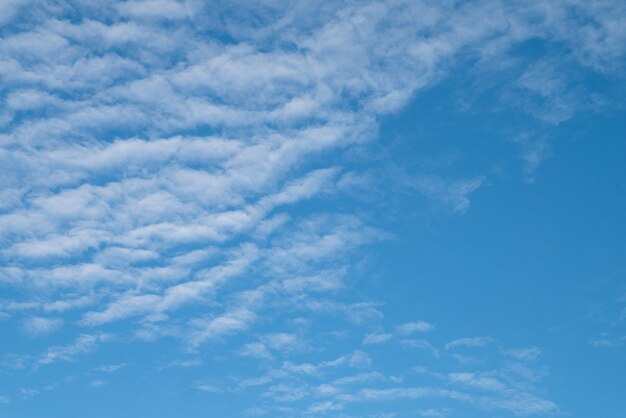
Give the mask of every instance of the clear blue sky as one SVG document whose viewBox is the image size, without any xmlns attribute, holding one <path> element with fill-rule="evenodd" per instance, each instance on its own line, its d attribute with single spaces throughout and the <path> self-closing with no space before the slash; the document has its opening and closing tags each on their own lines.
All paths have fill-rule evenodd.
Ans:
<svg viewBox="0 0 626 418">
<path fill-rule="evenodd" d="M 296 1 L 276 0 L 254 1 L 16 1 L 0 2 L 0 417 L 12 418 L 256 417 L 529 417 L 622 418 L 626 413 L 626 6 L 623 1 Z"/>
</svg>

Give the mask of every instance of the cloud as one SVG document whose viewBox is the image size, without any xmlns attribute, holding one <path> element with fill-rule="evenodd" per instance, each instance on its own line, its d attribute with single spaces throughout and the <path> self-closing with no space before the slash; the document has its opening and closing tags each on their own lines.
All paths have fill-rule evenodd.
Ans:
<svg viewBox="0 0 626 418">
<path fill-rule="evenodd" d="M 109 334 L 100 333 L 96 334 L 81 334 L 75 341 L 68 345 L 62 346 L 52 346 L 44 353 L 39 356 L 36 361 L 36 366 L 46 365 L 61 361 L 72 361 L 78 355 L 93 351 L 98 347 L 99 343 L 108 341 L 112 338 Z"/>
<path fill-rule="evenodd" d="M 22 330 L 24 333 L 30 336 L 35 337 L 43 336 L 54 332 L 58 330 L 63 324 L 63 320 L 59 318 L 33 317 L 28 319 L 23 323 Z"/>
<path fill-rule="evenodd" d="M 475 362 L 463 365 L 463 370 L 454 370 L 458 366 L 449 360 L 448 356 L 435 357 L 432 361 L 435 369 L 453 369 L 444 373 L 423 367 L 414 368 L 418 375 L 386 375 L 380 368 L 388 368 L 389 364 L 377 361 L 368 353 L 360 351 L 351 352 L 329 360 L 315 363 L 283 361 L 280 367 L 273 366 L 272 361 L 260 363 L 260 368 L 268 368 L 264 375 L 245 379 L 239 382 L 236 390 L 264 390 L 259 408 L 280 415 L 304 414 L 313 406 L 325 402 L 341 410 L 352 411 L 352 404 L 406 401 L 413 401 L 421 399 L 436 399 L 444 405 L 439 409 L 423 410 L 425 416 L 445 416 L 459 403 L 485 410 L 509 411 L 517 415 L 532 415 L 559 412 L 555 403 L 534 394 L 536 385 L 544 375 L 540 369 L 533 369 L 531 364 L 523 365 L 518 363 L 510 364 L 510 353 L 517 351 L 508 349 L 494 354 L 478 354 Z M 459 341 L 458 346 L 473 346 L 487 341 L 471 341 L 467 338 L 452 341 Z M 388 345 L 384 355 L 394 355 L 394 345 Z M 289 408 L 282 410 L 274 410 L 276 404 L 290 404 Z M 467 370 L 481 366 L 496 367 L 485 370 Z M 364 369 L 355 374 L 350 371 L 355 367 Z M 429 385 L 421 385 L 428 379 Z M 507 366 L 499 367 L 503 361 Z"/>
<path fill-rule="evenodd" d="M 352 367 L 359 368 L 364 368 L 370 366 L 372 361 L 370 357 L 365 351 L 357 350 L 349 356 L 348 360 L 348 364 Z"/>
<path fill-rule="evenodd" d="M 477 376 L 473 373 L 452 373 L 448 376 L 451 382 L 460 383 L 474 387 L 482 390 L 491 391 L 500 391 L 505 390 L 506 386 L 493 377 L 485 376 Z"/>
<path fill-rule="evenodd" d="M 425 340 L 421 339 L 404 339 L 399 342 L 404 346 L 411 348 L 416 348 L 422 350 L 430 351 L 434 357 L 439 357 L 440 353 L 440 350 L 429 342 Z"/>
<path fill-rule="evenodd" d="M 433 417 L 442 418 L 448 416 L 448 414 L 452 411 L 449 409 L 440 409 L 440 410 L 430 408 L 432 409 L 427 409 L 419 411 L 418 413 L 420 416 L 429 417 Z"/>
<path fill-rule="evenodd" d="M 278 352 L 284 354 L 290 353 L 294 351 L 299 351 L 306 347 L 306 343 L 301 340 L 297 335 L 285 333 L 271 333 L 263 336 L 256 342 L 245 344 L 238 352 L 240 355 L 245 356 L 255 357 L 263 359 L 274 359 L 272 352 Z"/>
<path fill-rule="evenodd" d="M 195 387 L 196 390 L 207 393 L 216 393 L 223 392 L 221 391 L 223 390 L 216 386 L 208 384 L 200 383 L 202 384 L 197 384 Z"/>
<path fill-rule="evenodd" d="M 626 340 L 626 336 L 621 336 L 614 338 L 610 338 L 593 339 L 588 342 L 594 347 L 619 347 L 623 345 Z"/>
<path fill-rule="evenodd" d="M 133 0 L 118 4 L 117 8 L 120 13 L 125 16 L 140 18 L 176 19 L 180 19 L 186 17 L 188 12 L 186 9 L 189 8 L 190 4 L 176 1 L 160 0 L 145 0 L 137 1 Z"/>
<path fill-rule="evenodd" d="M 90 381 L 90 386 L 94 388 L 105 386 L 107 383 L 106 381 L 94 379 Z"/>
<path fill-rule="evenodd" d="M 546 9 L 530 4 L 514 12 L 502 2 L 458 6 L 413 2 L 318 5 L 273 8 L 276 19 L 265 13 L 263 31 L 257 26 L 253 5 L 243 7 L 236 25 L 213 22 L 234 39 L 230 44 L 208 39 L 189 25 L 163 22 L 206 20 L 211 12 L 193 3 L 158 0 L 115 3 L 98 9 L 76 4 L 81 21 L 70 21 L 61 16 L 44 20 L 38 6 L 29 11 L 29 24 L 7 35 L 0 44 L 0 53 L 7 63 L 0 71 L 7 80 L 6 103 L 1 118 L 12 122 L 3 134 L 3 213 L 0 220 L 4 259 L 20 260 L 11 266 L 11 277 L 24 288 L 37 275 L 39 299 L 51 294 L 43 287 L 93 292 L 95 286 L 106 286 L 108 308 L 85 313 L 83 324 L 93 326 L 141 315 L 159 315 L 187 304 L 165 302 L 155 276 L 173 282 L 196 273 L 174 265 L 186 254 L 172 252 L 181 246 L 224 245 L 232 240 L 256 241 L 276 210 L 310 199 L 319 199 L 336 192 L 332 184 L 342 171 L 340 158 L 320 163 L 316 158 L 375 138 L 377 116 L 398 110 L 420 90 L 440 81 L 457 55 L 472 50 L 488 61 L 488 51 L 506 55 L 506 47 L 539 36 L 581 46 L 586 53 L 571 58 L 598 67 L 601 56 L 621 56 L 623 33 L 613 30 L 615 17 L 605 9 L 576 5 L 577 10 L 597 21 L 584 29 L 598 36 L 584 42 L 562 27 L 575 24 L 565 18 L 560 25 L 543 25 L 527 16 L 542 15 L 548 20 L 562 12 L 562 4 Z M 454 212 L 467 211 L 471 194 L 484 184 L 482 176 L 456 179 L 424 175 L 412 181 L 416 190 Z M 540 62 L 526 68 L 517 78 L 519 89 L 548 99 L 555 110 L 567 79 L 552 62 Z M 295 291 L 316 281 L 327 289 L 340 290 L 343 286 L 336 277 L 312 274 L 284 284 Z M 318 245 L 329 253 L 359 246 L 330 237 Z M 484 25 L 475 25 L 475 16 L 498 16 Z M 310 248 L 290 248 L 293 256 L 304 256 Z M 278 259 L 289 260 L 277 251 L 272 264 L 278 269 Z M 17 2 L 4 16 L 18 16 Z M 287 43 L 298 47 L 285 50 L 275 46 Z M 100 19 L 96 12 L 108 14 L 108 20 Z M 169 291 L 189 291 L 189 285 Z"/>
<path fill-rule="evenodd" d="M 53 347 L 33 360 L 40 365 L 73 360 L 115 337 L 99 330 L 115 325 L 115 332 L 155 339 L 163 335 L 177 338 L 189 349 L 239 336 L 237 354 L 282 363 L 281 374 L 315 377 L 340 366 L 366 369 L 377 363 L 373 354 L 358 351 L 338 357 L 334 365 L 288 362 L 282 358 L 324 342 L 303 338 L 307 326 L 280 332 L 276 321 L 306 316 L 308 324 L 329 316 L 336 327 L 380 329 L 383 305 L 352 292 L 365 246 L 389 238 L 375 226 L 376 218 L 345 203 L 345 192 L 359 188 L 368 192 L 373 176 L 356 174 L 365 158 L 345 154 L 377 139 L 380 119 L 401 109 L 419 93 L 456 74 L 458 63 L 474 63 L 479 76 L 503 73 L 511 105 L 545 124 L 559 124 L 586 108 L 590 93 L 571 89 L 572 75 L 560 67 L 563 60 L 593 74 L 620 74 L 626 36 L 620 19 L 625 8 L 619 2 L 512 5 L 501 0 L 466 3 L 413 1 L 347 2 L 217 2 L 209 8 L 195 1 L 137 0 L 102 4 L 75 1 L 55 8 L 46 3 L 2 2 L 0 20 L 4 30 L 0 45 L 0 76 L 3 80 L 0 143 L 0 284 L 9 290 L 0 304 L 2 318 L 19 323 L 27 336 L 46 336 L 63 326 L 79 338 Z M 447 211 L 461 213 L 469 210 L 474 193 L 487 182 L 480 173 L 452 175 L 425 174 L 409 179 L 409 186 Z M 428 341 L 407 338 L 414 333 L 435 330 L 430 323 L 416 322 L 401 324 L 393 333 L 378 332 L 365 335 L 362 344 L 369 347 L 399 337 L 402 345 L 437 351 Z M 519 62 L 512 51 L 529 39 L 562 46 L 564 56 Z M 547 157 L 550 145 L 540 138 L 520 141 L 528 176 Z M 311 391 L 301 386 L 276 386 L 270 393 L 282 402 L 306 398 Z M 358 396 L 415 398 L 429 389 L 407 388 L 395 392 L 363 391 Z M 342 402 L 317 400 L 307 409 L 312 415 L 340 410 Z M 489 338 L 466 338 L 446 343 L 446 349 L 486 345 Z M 507 403 L 532 410 L 531 397 Z M 515 359 L 529 362 L 534 353 L 509 353 Z M 517 68 L 504 68 L 512 60 Z"/>
<path fill-rule="evenodd" d="M 416 332 L 426 332 L 430 331 L 434 329 L 434 325 L 423 321 L 419 321 L 417 322 L 410 322 L 399 325 L 396 329 L 399 334 L 406 336 L 410 335 Z"/>
<path fill-rule="evenodd" d="M 358 392 L 354 400 L 367 401 L 380 401 L 387 400 L 410 399 L 418 399 L 428 397 L 446 397 L 454 399 L 466 400 L 470 397 L 459 392 L 437 389 L 428 387 L 395 387 L 397 388 L 385 389 L 363 389 Z"/>
<path fill-rule="evenodd" d="M 435 176 L 422 176 L 411 181 L 410 185 L 428 198 L 435 201 L 454 212 L 464 212 L 469 209 L 471 202 L 468 196 L 478 189 L 483 183 L 483 178 L 466 179 L 453 181 L 445 180 Z"/>
<path fill-rule="evenodd" d="M 370 382 L 380 380 L 385 380 L 385 376 L 378 372 L 367 372 L 365 373 L 360 373 L 356 375 L 348 376 L 337 379 L 333 381 L 333 385 L 339 385 L 337 386 L 347 385 L 358 384 L 366 382 Z"/>
<path fill-rule="evenodd" d="M 388 333 L 374 333 L 370 334 L 367 334 L 363 340 L 363 344 L 366 345 L 377 344 L 381 344 L 386 342 L 390 340 L 393 336 L 392 334 Z"/>
<path fill-rule="evenodd" d="M 27 399 L 35 396 L 39 394 L 40 392 L 39 390 L 30 388 L 20 388 L 20 393 L 23 399 Z"/>
<path fill-rule="evenodd" d="M 24 0 L 15 0 L 17 1 L 5 2 L 0 3 L 0 24 L 7 24 L 19 14 L 21 8 L 25 6 L 28 3 Z"/>
<path fill-rule="evenodd" d="M 244 330 L 246 329 L 256 316 L 252 311 L 245 309 L 238 309 L 227 312 L 222 315 L 216 317 L 203 320 L 198 319 L 194 321 L 194 326 L 197 330 L 192 333 L 190 341 L 192 346 L 196 346 L 207 340 L 214 339 Z"/>
<path fill-rule="evenodd" d="M 555 414 L 559 413 L 559 408 L 554 402 L 534 396 L 526 394 L 519 394 L 509 399 L 486 401 L 487 405 L 497 407 L 506 410 L 508 410 L 518 415 L 525 416 L 536 414 Z"/>
<path fill-rule="evenodd" d="M 509 350 L 504 353 L 517 360 L 529 362 L 535 361 L 542 355 L 541 350 L 537 347 L 530 347 L 526 348 L 522 348 L 513 350 Z"/>
<path fill-rule="evenodd" d="M 191 367 L 197 367 L 202 365 L 203 363 L 201 359 L 197 358 L 191 358 L 193 359 L 183 360 L 175 360 L 168 364 L 168 367 L 182 367 L 186 368 Z"/>
<path fill-rule="evenodd" d="M 445 345 L 445 349 L 448 350 L 460 347 L 481 347 L 489 344 L 493 342 L 493 339 L 490 337 L 471 337 L 469 338 L 462 338 L 454 340 L 449 342 Z"/>
<path fill-rule="evenodd" d="M 125 363 L 121 363 L 119 364 L 114 364 L 102 366 L 95 368 L 94 370 L 98 372 L 109 373 L 113 373 L 127 366 L 127 364 Z"/>
</svg>

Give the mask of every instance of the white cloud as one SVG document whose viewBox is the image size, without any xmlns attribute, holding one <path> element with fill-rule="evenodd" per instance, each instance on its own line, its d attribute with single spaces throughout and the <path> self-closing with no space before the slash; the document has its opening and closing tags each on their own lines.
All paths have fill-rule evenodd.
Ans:
<svg viewBox="0 0 626 418">
<path fill-rule="evenodd" d="M 393 336 L 392 334 L 388 333 L 370 333 L 372 334 L 367 334 L 363 340 L 363 344 L 365 345 L 376 344 L 381 344 L 386 342 L 390 340 Z"/>
<path fill-rule="evenodd" d="M 535 361 L 542 355 L 541 350 L 537 347 L 529 347 L 527 348 L 523 348 L 511 350 L 506 351 L 505 354 L 517 360 L 530 362 Z"/>
<path fill-rule="evenodd" d="M 518 415 L 525 416 L 536 414 L 559 414 L 560 412 L 558 407 L 554 402 L 531 395 L 522 393 L 514 396 L 512 398 L 499 400 L 488 400 L 484 402 L 489 406 L 490 406 L 508 410 Z"/>
<path fill-rule="evenodd" d="M 431 417 L 442 418 L 448 416 L 448 414 L 452 411 L 449 409 L 434 409 L 430 408 L 432 409 L 427 409 L 419 411 L 418 413 L 420 416 L 427 417 Z"/>
<path fill-rule="evenodd" d="M 261 336 L 258 341 L 245 344 L 242 348 L 237 351 L 239 355 L 246 356 L 269 360 L 274 358 L 272 352 L 276 353 L 277 352 L 283 355 L 289 354 L 295 351 L 301 351 L 307 347 L 307 344 L 298 335 L 286 333 L 274 333 Z"/>
<path fill-rule="evenodd" d="M 20 393 L 23 399 L 27 399 L 35 396 L 39 394 L 40 392 L 39 390 L 31 388 L 20 388 Z"/>
<path fill-rule="evenodd" d="M 463 372 L 465 373 L 451 373 L 447 376 L 452 382 L 456 383 L 460 383 L 474 387 L 482 390 L 491 391 L 501 391 L 507 388 L 503 383 L 492 377 L 488 376 L 478 376 L 473 373 Z"/>
<path fill-rule="evenodd" d="M 183 360 L 176 360 L 169 363 L 168 367 L 182 367 L 186 368 L 191 367 L 197 367 L 202 365 L 203 363 L 201 359 L 197 358 L 191 358 L 193 359 Z"/>
<path fill-rule="evenodd" d="M 252 343 L 245 344 L 239 351 L 238 349 L 238 354 L 243 356 L 254 357 L 262 359 L 273 359 L 273 356 L 266 346 L 266 345 L 261 342 L 256 342 Z"/>
<path fill-rule="evenodd" d="M 62 346 L 52 346 L 44 353 L 37 357 L 36 366 L 47 365 L 59 361 L 70 361 L 74 360 L 75 356 L 93 351 L 98 347 L 99 343 L 109 341 L 112 337 L 108 334 L 101 333 L 97 334 L 81 334 L 75 341 L 68 345 Z"/>
<path fill-rule="evenodd" d="M 218 393 L 223 391 L 222 389 L 214 385 L 207 384 L 205 383 L 200 383 L 202 384 L 198 384 L 194 387 L 199 391 L 209 393 Z"/>
<path fill-rule="evenodd" d="M 36 337 L 42 336 L 53 333 L 59 329 L 63 324 L 63 320 L 59 318 L 33 317 L 25 320 L 22 327 L 22 331 L 29 336 Z"/>
<path fill-rule="evenodd" d="M 410 322 L 399 325 L 396 329 L 399 334 L 406 336 L 410 335 L 416 332 L 420 332 L 422 333 L 430 331 L 434 329 L 434 325 L 427 322 L 421 321 L 416 322 Z"/>
<path fill-rule="evenodd" d="M 127 364 L 125 363 L 121 363 L 119 364 L 114 364 L 101 366 L 94 369 L 94 370 L 98 372 L 109 373 L 113 373 L 127 366 Z"/>
<path fill-rule="evenodd" d="M 411 348 L 417 348 L 417 349 L 430 351 L 434 357 L 439 357 L 440 353 L 439 354 L 439 349 L 434 346 L 429 342 L 425 340 L 421 339 L 404 339 L 399 342 L 404 346 Z"/>
<path fill-rule="evenodd" d="M 331 164 L 314 169 L 293 181 L 294 172 L 313 156 L 373 138 L 375 115 L 397 110 L 422 88 L 436 82 L 445 74 L 442 65 L 453 60 L 456 53 L 480 46 L 480 51 L 505 51 L 505 46 L 551 30 L 565 41 L 575 32 L 558 29 L 573 23 L 533 27 L 526 17 L 535 13 L 552 18 L 562 10 L 559 4 L 547 11 L 529 4 L 517 14 L 501 3 L 455 6 L 418 2 L 343 4 L 322 7 L 298 5 L 293 9 L 275 10 L 282 18 L 267 21 L 267 30 L 259 31 L 246 18 L 223 29 L 234 36 L 235 43 L 225 44 L 194 35 L 192 27 L 159 26 L 154 19 L 191 19 L 204 10 L 193 2 L 158 1 L 130 1 L 104 7 L 113 18 L 106 25 L 90 15 L 94 10 L 82 4 L 76 11 L 86 15 L 78 24 L 61 19 L 40 21 L 35 9 L 30 26 L 0 42 L 0 52 L 9 64 L 0 70 L 7 79 L 7 108 L 1 117 L 13 120 L 14 112 L 29 109 L 50 110 L 18 121 L 3 136 L 3 143 L 15 145 L 0 154 L 7 171 L 4 205 L 11 210 L 0 218 L 0 232 L 12 236 L 2 254 L 45 261 L 50 265 L 91 251 L 93 260 L 64 270 L 41 269 L 35 273 L 51 286 L 75 276 L 86 286 L 87 277 L 126 283 L 124 291 L 134 288 L 137 282 L 104 266 L 128 270 L 138 263 L 171 262 L 162 253 L 178 244 L 221 243 L 256 229 L 278 205 L 292 204 L 327 193 L 339 168 Z M 415 180 L 415 188 L 453 211 L 464 212 L 469 206 L 469 195 L 483 183 L 481 178 L 450 180 L 429 176 Z M 604 9 L 577 5 L 581 12 L 595 16 L 598 26 L 587 26 L 588 31 L 605 35 L 584 43 L 586 62 L 596 62 L 603 53 L 615 57 L 623 53 L 612 15 Z M 519 79 L 519 85 L 540 95 L 553 97 L 563 79 L 552 66 L 549 80 L 539 68 L 529 68 Z M 270 48 L 265 43 L 270 32 L 299 47 L 288 51 Z M 214 136 L 188 135 L 189 131 L 208 126 L 225 128 Z M 168 57 L 174 56 L 183 44 L 186 64 L 172 68 Z M 484 25 L 474 25 L 476 15 L 495 17 Z M 19 267 L 18 277 L 31 277 L 28 267 Z M 327 281 L 328 289 L 340 289 L 338 281 Z M 346 100 L 360 103 L 356 110 L 346 106 Z M 114 130 L 119 129 L 115 141 L 105 139 Z M 85 53 L 95 49 L 103 53 L 95 57 Z M 116 12 L 129 18 L 115 21 Z M 338 250 L 327 240 L 328 252 Z M 311 7 L 320 12 L 312 18 Z M 78 91 L 81 98 L 69 98 Z"/>
<path fill-rule="evenodd" d="M 352 367 L 358 368 L 362 368 L 369 367 L 372 361 L 370 357 L 365 351 L 357 350 L 350 355 L 348 359 L 348 364 Z"/>
<path fill-rule="evenodd" d="M 107 383 L 106 381 L 95 379 L 94 379 L 90 381 L 90 386 L 94 388 L 105 386 Z"/>
<path fill-rule="evenodd" d="M 310 406 L 307 413 L 314 414 L 325 414 L 331 411 L 337 411 L 342 409 L 344 407 L 340 404 L 337 404 L 330 401 L 322 401 L 324 402 L 317 403 Z"/>
<path fill-rule="evenodd" d="M 173 0 L 132 0 L 117 4 L 117 8 L 122 15 L 140 18 L 180 19 L 186 17 L 191 10 L 189 10 L 190 2 L 181 2 Z"/>
<path fill-rule="evenodd" d="M 347 376 L 339 378 L 333 381 L 333 385 L 341 386 L 344 385 L 360 384 L 360 383 L 376 381 L 385 380 L 385 376 L 378 372 L 367 372 L 365 373 L 360 373 L 356 375 Z"/>
<path fill-rule="evenodd" d="M 471 203 L 469 196 L 481 186 L 483 182 L 483 178 L 475 178 L 449 181 L 451 180 L 445 180 L 435 176 L 423 176 L 411 181 L 411 185 L 421 193 L 427 197 L 439 203 L 454 212 L 464 212 L 469 209 Z"/>
<path fill-rule="evenodd" d="M 307 389 L 303 387 L 295 386 L 284 384 L 279 384 L 271 387 L 263 394 L 263 397 L 267 397 L 277 402 L 292 402 L 297 401 L 304 398 L 309 394 Z"/>
<path fill-rule="evenodd" d="M 198 329 L 191 334 L 190 343 L 193 346 L 197 346 L 205 341 L 218 338 L 247 329 L 249 325 L 257 316 L 252 311 L 245 309 L 237 309 L 228 312 L 216 317 L 203 320 L 198 319 L 194 321 L 193 327 Z"/>
<path fill-rule="evenodd" d="M 558 42 L 572 50 L 566 58 L 584 67 L 614 72 L 626 50 L 620 3 L 567 3 L 511 5 L 503 1 L 482 1 L 463 4 L 419 1 L 313 2 L 217 3 L 208 9 L 196 1 L 135 0 L 94 5 L 82 1 L 72 5 L 75 20 L 43 3 L 5 2 L 0 5 L 0 24 L 21 21 L 0 40 L 0 76 L 3 80 L 0 144 L 0 262 L 0 282 L 20 295 L 0 303 L 1 311 L 22 322 L 25 334 L 44 335 L 64 326 L 95 328 L 67 345 L 53 346 L 36 360 L 38 364 L 67 361 L 113 337 L 96 330 L 116 320 L 145 337 L 172 335 L 194 347 L 248 330 L 259 339 L 245 344 L 238 353 L 268 360 L 296 352 L 309 344 L 293 331 L 259 333 L 253 326 L 293 308 L 299 316 L 348 318 L 350 326 L 373 325 L 367 329 L 380 329 L 381 304 L 338 297 L 351 286 L 353 258 L 360 247 L 387 237 L 364 222 L 366 217 L 327 201 L 355 186 L 367 190 L 373 178 L 352 173 L 341 156 L 344 150 L 376 138 L 380 116 L 397 111 L 421 91 L 446 77 L 461 57 L 500 71 L 511 47 L 530 38 Z M 548 123 L 559 123 L 573 116 L 588 96 L 568 89 L 569 75 L 561 72 L 558 59 L 535 62 L 509 74 L 514 96 L 526 112 Z M 484 177 L 423 175 L 409 180 L 410 186 L 452 213 L 468 211 L 473 193 L 485 184 Z M 383 332 L 365 335 L 363 345 L 381 344 L 396 337 L 434 329 L 427 322 L 401 324 L 394 335 Z M 549 144 L 541 141 L 522 141 L 523 155 L 529 174 L 546 157 Z M 338 364 L 366 368 L 375 363 L 367 353 L 359 351 L 342 357 Z M 301 399 L 307 390 L 276 386 L 273 395 L 281 399 Z M 446 349 L 486 345 L 489 338 L 466 338 L 447 343 Z M 362 392 L 371 396 L 419 397 L 419 388 L 402 392 Z M 311 405 L 311 414 L 338 410 L 338 402 L 324 401 Z M 332 366 L 285 364 L 283 373 L 323 369 Z M 428 341 L 404 339 L 401 344 L 438 352 Z M 224 35 L 230 42 L 206 37 L 207 26 Z M 510 352 L 512 357 L 529 362 L 534 353 Z M 515 404 L 532 411 L 531 400 L 518 399 Z M 572 9 L 585 18 L 572 19 L 566 11 Z M 316 200 L 309 210 L 301 210 L 302 202 Z M 234 16 L 224 19 L 224 7 Z"/>
<path fill-rule="evenodd" d="M 356 396 L 355 400 L 368 401 L 397 400 L 395 399 L 416 399 L 428 397 L 449 397 L 455 399 L 468 399 L 468 396 L 458 392 L 444 390 L 427 387 L 395 387 L 397 388 L 383 389 L 369 389 L 369 388 L 360 390 Z"/>
<path fill-rule="evenodd" d="M 462 338 L 458 339 L 448 342 L 445 346 L 446 350 L 452 349 L 460 347 L 481 347 L 489 344 L 493 342 L 493 339 L 490 337 L 469 337 L 467 338 Z"/>
</svg>

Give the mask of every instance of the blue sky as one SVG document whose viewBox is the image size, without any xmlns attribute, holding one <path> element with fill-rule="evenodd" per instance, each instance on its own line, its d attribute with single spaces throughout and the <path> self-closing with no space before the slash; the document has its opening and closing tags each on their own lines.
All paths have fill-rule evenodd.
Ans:
<svg viewBox="0 0 626 418">
<path fill-rule="evenodd" d="M 332 1 L 35 1 L 0 2 L 0 417 L 371 417 L 624 417 L 626 401 L 626 8 L 622 1 Z"/>
</svg>

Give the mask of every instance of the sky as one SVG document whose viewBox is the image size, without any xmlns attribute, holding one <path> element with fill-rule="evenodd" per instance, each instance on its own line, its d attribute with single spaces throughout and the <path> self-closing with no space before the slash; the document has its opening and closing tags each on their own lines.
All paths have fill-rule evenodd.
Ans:
<svg viewBox="0 0 626 418">
<path fill-rule="evenodd" d="M 127 0 L 3 0 L 0 9 L 0 416 L 10 418 L 260 417 L 477 418 L 538 417 L 623 418 L 626 408 L 626 12 L 623 0 L 509 1 L 353 0 Z"/>
</svg>

